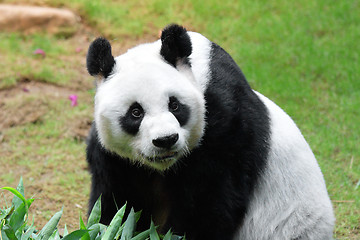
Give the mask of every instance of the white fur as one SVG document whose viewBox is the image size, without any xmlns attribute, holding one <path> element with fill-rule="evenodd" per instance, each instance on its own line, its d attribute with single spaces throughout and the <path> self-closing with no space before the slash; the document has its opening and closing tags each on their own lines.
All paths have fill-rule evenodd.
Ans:
<svg viewBox="0 0 360 240">
<path fill-rule="evenodd" d="M 116 66 L 109 77 L 99 85 L 95 98 L 95 119 L 100 142 L 108 149 L 137 163 L 148 165 L 159 170 L 163 170 L 171 166 L 179 158 L 198 145 L 203 135 L 205 123 L 204 117 L 205 113 L 204 96 L 189 67 L 183 66 L 178 70 L 165 63 L 160 55 L 160 41 L 152 43 L 140 45 L 130 50 L 126 53 L 116 58 Z M 143 108 L 145 112 L 138 134 L 132 136 L 123 131 L 118 120 L 126 113 L 133 102 L 138 102 Z M 179 101 L 190 108 L 190 119 L 182 128 L 176 119 L 168 110 L 168 101 L 171 96 L 177 97 Z M 164 152 L 152 145 L 152 140 L 161 137 L 175 133 L 179 134 L 179 139 L 171 151 Z M 173 152 L 180 153 L 170 161 L 159 163 L 147 161 L 147 157 L 151 157 L 171 154 Z"/>
<path fill-rule="evenodd" d="M 210 71 L 209 67 L 210 63 L 211 45 L 211 42 L 201 34 L 194 32 L 188 32 L 191 39 L 192 45 L 193 50 L 191 55 L 189 56 L 191 64 L 191 68 L 194 75 L 195 79 L 201 90 L 204 93 L 207 87 L 208 82 L 210 78 Z"/>
<path fill-rule="evenodd" d="M 334 222 L 334 218 L 331 203 L 326 188 L 322 173 L 310 148 L 295 124 L 287 114 L 271 101 L 262 95 L 258 93 L 257 94 L 266 106 L 270 114 L 271 126 L 270 155 L 267 162 L 267 166 L 263 173 L 255 190 L 246 216 L 238 235 L 234 239 L 238 240 L 287 239 L 294 239 L 301 236 L 301 239 L 312 239 L 316 240 L 331 239 Z"/>
</svg>

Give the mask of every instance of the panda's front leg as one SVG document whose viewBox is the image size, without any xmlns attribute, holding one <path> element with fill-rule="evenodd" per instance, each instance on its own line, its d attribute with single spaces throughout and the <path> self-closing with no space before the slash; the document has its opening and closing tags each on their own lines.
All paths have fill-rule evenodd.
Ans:
<svg viewBox="0 0 360 240">
<path fill-rule="evenodd" d="M 195 218 L 201 218 L 201 221 L 196 228 L 193 233 L 189 234 L 189 239 L 198 240 L 202 239 L 213 240 L 233 240 L 236 233 L 240 225 L 240 222 L 237 216 L 241 215 L 245 212 L 245 208 L 241 208 L 233 209 L 228 206 L 223 205 L 227 203 L 216 203 L 221 207 L 216 207 L 214 204 L 214 209 L 204 208 L 202 212 Z"/>
<path fill-rule="evenodd" d="M 92 178 L 89 205 L 89 214 L 97 200 L 101 195 L 101 218 L 100 222 L 104 224 L 109 224 L 117 210 L 117 208 L 122 206 L 127 200 L 119 194 L 119 189 L 122 189 L 121 184 L 126 185 L 123 178 L 121 180 L 123 169 L 125 164 L 115 155 L 109 152 L 102 147 L 98 140 L 95 128 L 93 124 L 87 142 L 88 146 L 87 147 L 86 156 Z"/>
<path fill-rule="evenodd" d="M 95 203 L 100 196 L 101 196 L 101 217 L 100 222 L 106 225 L 108 225 L 111 221 L 114 215 L 117 211 L 117 205 L 119 205 L 118 208 L 122 206 L 117 197 L 116 198 L 113 192 L 109 187 L 105 186 L 105 183 L 100 180 L 93 179 L 92 184 L 89 203 L 89 213 L 90 213 Z M 115 198 L 117 201 L 117 203 L 115 203 Z"/>
<path fill-rule="evenodd" d="M 249 194 L 248 187 L 244 184 L 236 182 L 228 171 L 225 171 L 221 174 L 212 173 L 212 178 L 208 178 L 204 176 L 200 177 L 195 181 L 189 177 L 189 182 L 183 181 L 184 184 L 181 192 L 177 192 L 172 209 L 171 217 L 168 226 L 172 228 L 177 233 L 186 235 L 186 239 L 195 240 L 233 240 L 235 235 L 239 228 L 244 217 Z M 233 190 L 240 186 L 243 192 Z"/>
<path fill-rule="evenodd" d="M 202 207 L 199 207 L 199 211 L 197 214 L 196 218 L 201 219 L 201 222 L 199 222 L 198 229 L 196 234 L 198 239 L 228 240 L 233 240 L 235 234 L 239 228 L 246 211 L 245 204 L 246 200 L 242 199 L 233 192 L 229 192 L 227 188 L 222 191 L 219 191 L 219 193 L 211 194 L 207 195 L 207 198 L 202 201 L 203 202 Z M 212 200 L 209 200 L 211 195 Z"/>
</svg>

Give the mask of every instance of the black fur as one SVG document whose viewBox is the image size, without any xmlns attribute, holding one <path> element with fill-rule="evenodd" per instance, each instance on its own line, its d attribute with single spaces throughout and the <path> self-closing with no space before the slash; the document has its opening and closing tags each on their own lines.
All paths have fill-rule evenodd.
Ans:
<svg viewBox="0 0 360 240">
<path fill-rule="evenodd" d="M 123 129 L 128 133 L 132 135 L 135 135 L 138 131 L 143 118 L 145 113 L 143 109 L 139 103 L 135 102 L 129 108 L 127 112 L 124 116 L 120 118 L 120 123 Z M 140 116 L 138 117 L 134 117 L 132 114 L 132 113 L 134 109 L 136 109 L 140 112 Z"/>
<path fill-rule="evenodd" d="M 105 78 L 107 78 L 112 71 L 113 67 L 114 67 L 115 63 L 114 57 L 112 56 L 110 43 L 104 38 L 98 38 L 92 42 L 89 48 L 87 55 L 87 69 L 90 75 L 94 76 L 96 75 L 100 75 L 104 77 Z"/>
<path fill-rule="evenodd" d="M 189 35 L 187 33 L 186 29 L 181 26 L 173 24 L 166 27 L 162 32 L 161 38 L 162 44 L 161 48 L 160 53 L 164 58 L 167 62 L 176 67 L 177 61 L 182 59 L 183 63 L 189 64 L 187 57 L 192 53 L 192 47 Z"/>
<path fill-rule="evenodd" d="M 179 100 L 175 97 L 170 97 L 169 102 L 169 110 L 176 118 L 181 126 L 185 125 L 188 121 L 190 116 L 190 112 L 189 107 L 185 105 L 178 101 Z M 175 104 L 177 105 L 177 109 L 173 109 L 172 105 Z"/>
<path fill-rule="evenodd" d="M 102 193 L 102 213 L 101 222 L 108 224 L 116 211 L 114 199 L 120 207 L 126 202 L 137 210 L 143 210 L 138 226 L 139 230 L 148 229 L 151 216 L 156 221 L 156 216 L 159 211 L 168 212 L 166 222 L 157 222 L 162 225 L 161 231 L 165 232 L 170 228 L 177 234 L 186 234 L 187 240 L 230 240 L 233 236 L 244 218 L 254 186 L 260 173 L 264 168 L 268 154 L 269 144 L 269 120 L 266 108 L 249 86 L 239 68 L 229 55 L 217 45 L 213 43 L 210 64 L 211 78 L 205 93 L 207 111 L 206 116 L 206 129 L 201 146 L 193 150 L 190 155 L 181 160 L 182 164 L 176 167 L 176 171 L 170 170 L 161 174 L 149 169 L 131 165 L 129 161 L 107 151 L 100 144 L 93 126 L 87 149 L 87 157 L 92 175 L 92 187 L 90 201 L 90 210 L 98 197 Z"/>
</svg>

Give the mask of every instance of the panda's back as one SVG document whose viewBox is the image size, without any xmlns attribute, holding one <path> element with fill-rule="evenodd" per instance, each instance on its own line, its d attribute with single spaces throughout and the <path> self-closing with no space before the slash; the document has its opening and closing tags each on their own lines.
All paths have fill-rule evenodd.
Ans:
<svg viewBox="0 0 360 240">
<path fill-rule="evenodd" d="M 240 228 L 239 233 L 235 239 L 288 239 L 288 235 L 293 239 L 331 239 L 333 226 L 335 221 L 330 200 L 328 196 L 323 176 L 315 158 L 309 146 L 294 122 L 285 112 L 269 99 L 259 93 L 255 92 L 265 104 L 269 114 L 271 130 L 270 145 L 270 150 L 264 171 L 259 178 L 256 186 L 254 190 L 253 196 L 243 223 L 244 227 Z M 254 229 L 267 229 L 267 231 L 254 231 Z"/>
</svg>

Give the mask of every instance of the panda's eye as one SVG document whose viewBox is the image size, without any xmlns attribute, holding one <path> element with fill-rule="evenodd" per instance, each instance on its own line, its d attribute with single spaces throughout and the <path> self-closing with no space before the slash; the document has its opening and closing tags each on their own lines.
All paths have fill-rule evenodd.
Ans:
<svg viewBox="0 0 360 240">
<path fill-rule="evenodd" d="M 175 97 L 171 97 L 170 100 L 169 105 L 169 109 L 173 111 L 177 111 L 179 108 L 179 104 L 176 98 Z"/>
<path fill-rule="evenodd" d="M 141 117 L 143 113 L 141 109 L 137 108 L 133 108 L 135 109 L 132 109 L 131 113 L 134 118 L 140 118 Z"/>
<path fill-rule="evenodd" d="M 170 112 L 173 114 L 180 124 L 180 126 L 181 126 L 185 125 L 188 121 L 190 116 L 190 108 L 186 105 L 179 101 L 175 96 L 171 96 L 169 99 L 168 107 Z"/>
</svg>

